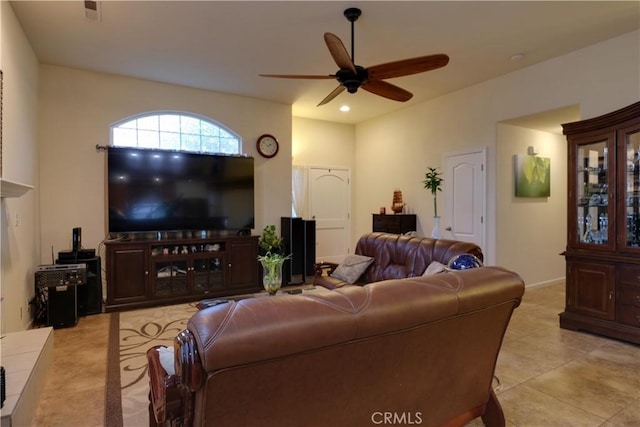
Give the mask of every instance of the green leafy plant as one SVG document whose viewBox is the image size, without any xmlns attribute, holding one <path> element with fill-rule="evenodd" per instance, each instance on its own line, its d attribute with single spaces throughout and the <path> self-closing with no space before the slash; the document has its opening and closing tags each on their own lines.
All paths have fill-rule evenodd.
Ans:
<svg viewBox="0 0 640 427">
<path fill-rule="evenodd" d="M 434 216 L 438 217 L 437 208 L 437 199 L 436 195 L 438 191 L 442 191 L 441 187 L 443 180 L 441 172 L 437 172 L 437 168 L 427 167 L 428 171 L 425 175 L 425 179 L 423 182 L 424 188 L 429 190 L 432 193 L 434 205 Z"/>
<path fill-rule="evenodd" d="M 286 256 L 278 253 L 272 253 L 268 252 L 264 255 L 259 255 L 257 258 L 262 264 L 265 270 L 265 274 L 270 276 L 274 276 L 276 274 L 276 270 L 279 265 L 281 266 L 284 261 L 291 258 L 291 254 L 287 255 Z"/>
<path fill-rule="evenodd" d="M 275 225 L 267 225 L 263 230 L 262 234 L 259 240 L 259 247 L 266 253 L 274 253 L 278 252 L 282 249 L 283 243 L 283 239 L 276 234 L 276 229 Z"/>
</svg>

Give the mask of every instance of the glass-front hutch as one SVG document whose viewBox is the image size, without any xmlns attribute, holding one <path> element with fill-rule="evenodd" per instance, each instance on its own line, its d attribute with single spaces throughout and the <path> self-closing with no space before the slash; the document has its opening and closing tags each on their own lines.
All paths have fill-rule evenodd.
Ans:
<svg viewBox="0 0 640 427">
<path fill-rule="evenodd" d="M 588 331 L 634 342 L 640 344 L 640 102 L 604 116 L 562 125 L 569 144 L 568 209 L 567 249 L 564 254 L 567 262 L 566 281 L 566 309 L 560 316 L 560 324 L 563 328 Z"/>
</svg>

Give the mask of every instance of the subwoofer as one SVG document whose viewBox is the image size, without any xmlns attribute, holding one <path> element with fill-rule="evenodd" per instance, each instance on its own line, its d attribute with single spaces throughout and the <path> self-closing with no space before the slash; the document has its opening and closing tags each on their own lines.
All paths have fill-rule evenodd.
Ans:
<svg viewBox="0 0 640 427">
<path fill-rule="evenodd" d="M 62 259 L 61 255 L 56 261 L 57 264 L 84 263 L 86 266 L 87 276 L 86 283 L 82 285 L 78 285 L 77 294 L 78 315 L 83 316 L 91 314 L 98 314 L 102 312 L 102 290 L 101 267 L 101 257 L 95 257 L 85 258 L 78 256 L 77 261 Z"/>
<path fill-rule="evenodd" d="M 77 305 L 77 293 L 78 285 L 74 284 L 67 284 L 69 285 L 51 286 L 47 288 L 47 324 L 55 328 L 76 326 L 78 320 Z"/>
</svg>

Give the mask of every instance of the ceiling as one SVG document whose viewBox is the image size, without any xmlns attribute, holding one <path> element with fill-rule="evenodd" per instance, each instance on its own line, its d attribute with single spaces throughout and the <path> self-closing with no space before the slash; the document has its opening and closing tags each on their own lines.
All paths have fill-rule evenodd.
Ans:
<svg viewBox="0 0 640 427">
<path fill-rule="evenodd" d="M 556 1 L 514 2 L 360 1 L 228 1 L 107 1 L 99 2 L 99 20 L 86 18 L 83 1 L 12 1 L 11 5 L 36 55 L 40 62 L 158 81 L 292 104 L 294 116 L 346 123 L 357 123 L 467 87 L 640 28 L 640 1 Z M 410 101 L 402 103 L 379 97 L 362 90 L 353 95 L 344 92 L 331 102 L 321 107 L 315 106 L 339 84 L 332 80 L 297 80 L 265 78 L 258 73 L 333 75 L 337 70 L 322 37 L 325 32 L 337 34 L 350 52 L 350 24 L 342 14 L 347 7 L 361 7 L 362 15 L 355 24 L 355 63 L 364 67 L 397 60 L 445 52 L 451 59 L 446 67 L 420 74 L 387 80 L 415 94 Z M 347 103 L 352 110 L 343 114 L 337 108 Z M 525 55 L 521 60 L 511 60 L 514 54 Z"/>
</svg>

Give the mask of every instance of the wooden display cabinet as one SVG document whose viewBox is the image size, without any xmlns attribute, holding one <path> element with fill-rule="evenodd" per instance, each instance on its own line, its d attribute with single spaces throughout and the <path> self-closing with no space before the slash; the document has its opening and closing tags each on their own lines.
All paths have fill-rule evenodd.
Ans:
<svg viewBox="0 0 640 427">
<path fill-rule="evenodd" d="M 416 231 L 416 214 L 395 214 L 391 215 L 381 214 L 373 214 L 372 227 L 372 232 L 383 232 L 397 234 L 403 234 L 412 231 Z"/>
<path fill-rule="evenodd" d="M 256 292 L 261 289 L 259 285 L 257 260 L 258 250 L 258 236 L 243 237 L 239 236 L 201 239 L 180 239 L 124 242 L 116 241 L 107 242 L 107 288 L 106 311 L 111 311 L 177 303 L 209 298 Z"/>
<path fill-rule="evenodd" d="M 601 117 L 562 125 L 568 141 L 568 211 L 566 261 L 566 309 L 560 316 L 560 326 L 567 329 L 588 331 L 640 344 L 640 102 Z"/>
</svg>

